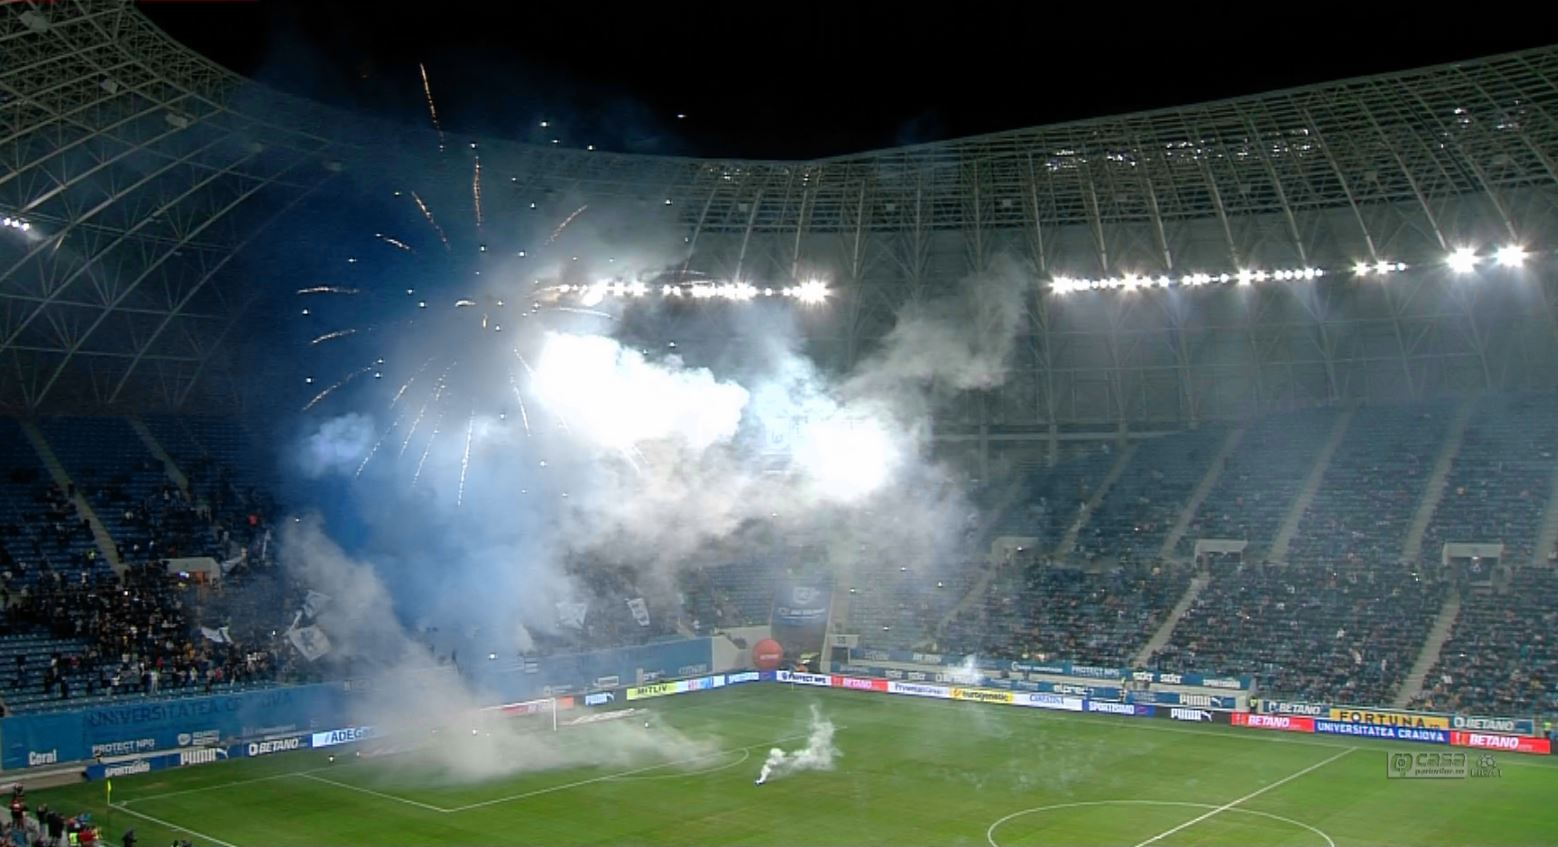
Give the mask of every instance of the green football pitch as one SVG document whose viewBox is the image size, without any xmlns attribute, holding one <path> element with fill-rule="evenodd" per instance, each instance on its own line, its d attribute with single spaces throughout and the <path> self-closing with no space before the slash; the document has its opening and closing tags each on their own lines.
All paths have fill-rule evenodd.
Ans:
<svg viewBox="0 0 1558 847">
<path fill-rule="evenodd" d="M 1530 845 L 1558 843 L 1558 768 L 1551 759 L 1498 754 L 1496 777 L 1428 780 L 1387 779 L 1386 751 L 1421 751 L 1424 747 L 1132 719 L 761 684 L 643 702 L 653 716 L 648 730 L 640 719 L 615 729 L 696 738 L 711 750 L 688 762 L 646 755 L 609 766 L 547 768 L 464 785 L 432 777 L 412 753 L 371 759 L 306 751 L 114 779 L 113 809 L 108 809 L 100 782 L 39 792 L 30 800 L 72 813 L 90 809 L 116 846 L 124 829 L 135 828 L 144 847 L 187 838 L 198 847 L 283 847 L 287 845 L 753 844 L 878 845 L 1291 845 L 1305 847 L 1361 845 Z M 832 771 L 802 772 L 755 787 L 759 766 L 770 747 L 802 747 L 814 704 L 836 727 L 837 760 Z M 547 745 L 590 745 L 601 727 L 562 728 Z"/>
</svg>

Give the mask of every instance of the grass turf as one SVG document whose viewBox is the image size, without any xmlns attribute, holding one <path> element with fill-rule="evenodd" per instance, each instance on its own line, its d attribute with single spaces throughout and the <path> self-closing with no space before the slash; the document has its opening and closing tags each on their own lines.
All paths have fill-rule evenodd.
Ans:
<svg viewBox="0 0 1558 847">
<path fill-rule="evenodd" d="M 680 765 L 649 756 L 607 767 L 558 767 L 469 784 L 450 784 L 419 770 L 411 756 L 327 762 L 323 752 L 309 751 L 117 778 L 110 811 L 100 782 L 38 792 L 30 800 L 72 813 L 90 809 L 116 845 L 123 830 L 134 827 L 145 847 L 187 837 L 198 847 L 285 847 L 289 845 L 607 844 L 1028 845 L 1291 845 L 1295 847 L 1529 845 L 1558 843 L 1558 766 L 1550 759 L 1499 754 L 1499 779 L 1395 780 L 1385 778 L 1385 752 L 1436 748 L 1045 711 L 770 685 L 749 685 L 645 702 L 656 713 L 650 733 L 678 732 L 713 743 L 720 752 Z M 802 745 L 813 703 L 837 726 L 838 766 L 753 786 L 759 764 L 777 738 L 787 750 Z M 566 728 L 548 740 L 562 746 L 589 745 L 597 728 Z"/>
</svg>

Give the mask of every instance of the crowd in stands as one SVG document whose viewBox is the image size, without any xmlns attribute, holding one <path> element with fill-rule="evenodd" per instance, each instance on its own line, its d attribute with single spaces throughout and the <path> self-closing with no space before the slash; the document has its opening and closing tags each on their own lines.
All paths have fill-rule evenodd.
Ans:
<svg viewBox="0 0 1558 847">
<path fill-rule="evenodd" d="M 1357 566 L 1372 562 L 1399 562 L 1403 546 L 1424 495 L 1425 487 L 1456 410 L 1453 402 L 1418 406 L 1371 408 L 1357 412 L 1326 470 L 1316 494 L 1302 517 L 1288 549 L 1288 561 L 1316 564 L 1335 561 Z"/>
<path fill-rule="evenodd" d="M 146 421 L 172 465 L 138 449 L 140 438 L 122 419 L 72 419 L 39 426 L 74 483 L 55 487 L 17 421 L 1 420 L 0 477 L 0 660 L 0 694 L 14 710 L 57 708 L 91 698 L 194 692 L 317 677 L 323 667 L 300 662 L 286 640 L 286 619 L 305 593 L 270 565 L 269 485 L 241 464 L 245 436 L 231 423 L 169 418 Z M 1445 597 L 1446 585 L 1398 558 L 1455 411 L 1451 403 L 1357 411 L 1299 525 L 1285 564 L 1259 564 L 1340 414 L 1323 408 L 1250 422 L 1185 533 L 1182 555 L 1199 536 L 1249 539 L 1248 563 L 1221 565 L 1152 663 L 1163 670 L 1253 675 L 1266 695 L 1331 702 L 1383 703 L 1397 691 Z M 1223 425 L 1140 441 L 1091 515 L 1084 508 L 1121 456 L 1117 445 L 1077 445 L 1051 466 L 1025 468 L 1006 489 L 1017 493 L 969 532 L 967 563 L 932 573 L 886 561 L 859 564 L 850 585 L 851 624 L 871 646 L 1111 664 L 1128 664 L 1162 623 L 1187 586 L 1189 569 L 1156 559 L 1164 542 L 1231 432 Z M 1484 401 L 1470 421 L 1423 549 L 1427 558 L 1442 540 L 1502 540 L 1509 562 L 1534 549 L 1558 466 L 1558 400 L 1517 398 Z M 537 653 L 594 649 L 768 621 L 786 558 L 747 555 L 688 569 L 668 588 L 641 585 L 633 568 L 593 560 L 574 567 L 584 618 L 537 640 Z M 1472 593 L 1422 702 L 1441 707 L 1556 711 L 1549 573 L 1487 595 Z M 993 565 L 981 547 L 1000 534 L 1039 539 L 1024 561 Z M 166 560 L 186 555 L 215 557 L 226 578 L 205 582 L 169 571 Z M 98 553 L 84 507 L 100 517 L 125 565 L 118 575 Z M 1085 517 L 1075 555 L 1046 556 L 1079 516 Z M 979 596 L 942 623 L 989 567 L 996 570 Z M 648 626 L 628 602 L 643 597 Z"/>
<path fill-rule="evenodd" d="M 1180 545 L 1180 554 L 1189 555 L 1197 538 L 1245 540 L 1251 542 L 1251 553 L 1259 553 L 1268 549 L 1289 509 L 1307 477 L 1331 431 L 1338 413 L 1330 409 L 1312 409 L 1268 417 L 1250 424 L 1230 456 L 1207 497 L 1193 517 Z"/>
<path fill-rule="evenodd" d="M 989 536 L 1035 537 L 1052 545 L 1067 532 L 1106 477 L 1118 458 L 1114 445 L 1106 443 L 1080 447 L 1061 457 L 1053 466 L 1031 468 L 1021 472 L 1019 494 L 1014 505 L 996 517 Z"/>
<path fill-rule="evenodd" d="M 1428 709 L 1500 716 L 1558 715 L 1558 581 L 1558 572 L 1550 567 L 1519 566 L 1507 584 L 1464 590 L 1459 615 L 1435 666 L 1431 670 L 1416 705 Z"/>
<path fill-rule="evenodd" d="M 257 643 L 218 643 L 202 636 L 188 614 L 201 593 L 215 590 L 196 586 L 189 578 L 168 573 L 162 562 L 126 566 L 122 579 L 107 578 L 72 582 L 58 576 L 23 591 L 6 612 L 9 629 L 46 632 L 52 639 L 46 665 L 41 655 L 15 655 L 14 666 L 0 669 L 6 705 L 13 710 L 35 710 L 72 706 L 71 700 L 93 700 L 127 694 L 209 693 L 217 688 L 249 685 L 274 678 L 282 654 Z"/>
<path fill-rule="evenodd" d="M 1151 658 L 1159 671 L 1252 675 L 1264 695 L 1319 703 L 1386 704 L 1409 671 L 1445 599 L 1446 583 L 1400 563 L 1370 562 L 1361 566 L 1282 564 L 1241 564 L 1224 573 L 1216 573 L 1172 632 L 1171 641 Z"/>
<path fill-rule="evenodd" d="M 1444 542 L 1504 543 L 1504 562 L 1529 562 L 1552 494 L 1554 473 L 1558 468 L 1558 398 L 1549 395 L 1474 400 L 1475 413 L 1468 423 L 1450 471 L 1442 497 L 1427 529 L 1422 555 L 1436 560 Z"/>
<path fill-rule="evenodd" d="M 1124 561 L 1154 561 L 1160 556 L 1161 549 L 1190 497 L 1203 478 L 1228 433 L 1223 426 L 1205 426 L 1192 431 L 1149 439 L 1138 444 L 1130 460 L 1088 520 L 1078 540 L 1077 552 L 1090 559 L 1117 557 Z"/>
<path fill-rule="evenodd" d="M 1100 572 L 1058 566 L 1049 561 L 1007 565 L 993 578 L 979 602 L 954 617 L 943 630 L 932 652 L 1070 661 L 1109 666 L 1127 666 L 1161 624 L 1186 588 L 1190 577 L 1183 570 L 1157 567 L 1115 568 Z"/>
</svg>

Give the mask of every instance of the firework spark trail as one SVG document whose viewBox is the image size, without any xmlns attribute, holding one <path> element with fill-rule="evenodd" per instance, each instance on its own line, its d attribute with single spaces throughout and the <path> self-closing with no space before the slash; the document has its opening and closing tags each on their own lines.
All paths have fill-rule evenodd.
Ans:
<svg viewBox="0 0 1558 847">
<path fill-rule="evenodd" d="M 479 156 L 475 154 L 472 184 L 475 218 L 475 223 L 478 230 L 483 226 L 483 215 L 481 197 L 481 164 Z"/>
<path fill-rule="evenodd" d="M 376 234 L 376 237 L 385 242 L 406 252 L 415 252 L 412 247 L 399 239 L 381 234 Z"/>
<path fill-rule="evenodd" d="M 418 482 L 424 466 L 436 438 L 440 433 L 440 427 L 444 416 L 441 411 L 434 423 L 434 426 L 419 460 L 410 486 L 414 488 Z"/>
<path fill-rule="evenodd" d="M 296 293 L 300 295 L 327 294 L 333 294 L 354 295 L 360 291 L 355 288 L 342 287 L 336 286 L 316 286 L 298 289 Z"/>
<path fill-rule="evenodd" d="M 566 217 L 554 230 L 544 244 L 548 245 L 552 244 L 575 218 L 588 209 L 588 204 L 585 204 Z"/>
<path fill-rule="evenodd" d="M 517 347 L 514 347 L 513 352 L 533 381 L 536 379 L 536 373 L 527 360 Z M 565 432 L 571 432 L 571 429 L 565 416 L 554 410 L 554 414 L 558 423 Z"/>
<path fill-rule="evenodd" d="M 348 328 L 323 334 L 313 339 L 310 343 L 314 346 L 324 342 L 356 334 L 359 331 L 355 328 Z"/>
<path fill-rule="evenodd" d="M 441 376 L 430 398 L 422 405 L 414 419 L 403 443 L 399 455 L 403 455 L 409 446 L 411 440 L 424 417 L 426 411 L 429 406 L 438 402 L 444 389 L 444 378 Z"/>
<path fill-rule="evenodd" d="M 389 434 L 397 428 L 405 415 L 404 409 L 381 434 L 372 446 L 359 465 L 354 475 L 354 479 L 359 478 L 382 444 Z"/>
<path fill-rule="evenodd" d="M 588 315 L 610 319 L 615 318 L 611 314 L 597 310 L 561 306 L 550 308 L 551 311 L 556 311 Z"/>
<path fill-rule="evenodd" d="M 303 407 L 302 411 L 308 411 L 335 391 L 349 383 L 358 376 L 373 369 L 375 364 L 370 364 L 349 374 L 338 382 L 325 389 L 318 394 Z"/>
<path fill-rule="evenodd" d="M 531 437 L 531 431 L 527 408 L 525 403 L 515 375 L 511 367 L 509 373 L 509 380 L 511 387 L 519 406 L 521 418 L 527 437 Z M 518 352 L 516 348 L 516 356 Z"/>
<path fill-rule="evenodd" d="M 389 403 L 390 408 L 394 407 L 417 377 L 419 377 L 437 357 L 435 356 L 427 359 L 407 381 L 400 388 Z"/>
<path fill-rule="evenodd" d="M 429 208 L 416 192 L 412 191 L 410 195 L 426 219 L 436 232 L 446 250 L 451 249 L 449 242 L 445 233 L 437 222 Z"/>
<path fill-rule="evenodd" d="M 429 79 L 424 64 L 418 63 L 424 91 L 430 114 L 431 120 L 439 136 L 439 146 L 441 152 L 444 148 L 444 135 L 436 112 L 436 108 L 431 91 Z"/>
<path fill-rule="evenodd" d="M 461 464 L 460 476 L 457 494 L 457 508 L 463 506 L 463 497 L 469 464 L 474 422 L 475 411 L 473 407 L 468 420 L 467 430 Z"/>
</svg>

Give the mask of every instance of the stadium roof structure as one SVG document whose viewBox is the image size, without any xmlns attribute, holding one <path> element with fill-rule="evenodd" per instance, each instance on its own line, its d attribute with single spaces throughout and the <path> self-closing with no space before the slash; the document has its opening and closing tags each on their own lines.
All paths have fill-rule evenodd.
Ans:
<svg viewBox="0 0 1558 847">
<path fill-rule="evenodd" d="M 933 297 L 970 276 L 1016 266 L 1036 279 L 1006 384 L 943 409 L 939 431 L 1012 439 L 1051 438 L 1066 430 L 1174 426 L 1298 406 L 1506 390 L 1548 390 L 1558 383 L 1558 292 L 1553 259 L 1558 228 L 1558 47 L 1209 103 L 810 161 L 739 161 L 637 156 L 481 139 L 483 160 L 521 193 L 648 203 L 683 231 L 698 267 L 724 279 L 787 283 L 822 276 L 837 293 L 824 320 L 829 361 L 845 366 L 866 353 L 905 302 Z M 14 225 L 0 231 L 0 408 L 27 413 L 64 409 L 175 408 L 224 403 L 242 317 L 278 285 L 233 260 L 275 249 L 262 237 L 283 215 L 328 213 L 324 199 L 376 165 L 385 126 L 266 89 L 224 70 L 167 37 L 127 1 L 8 3 L 0 14 L 0 209 Z"/>
</svg>

